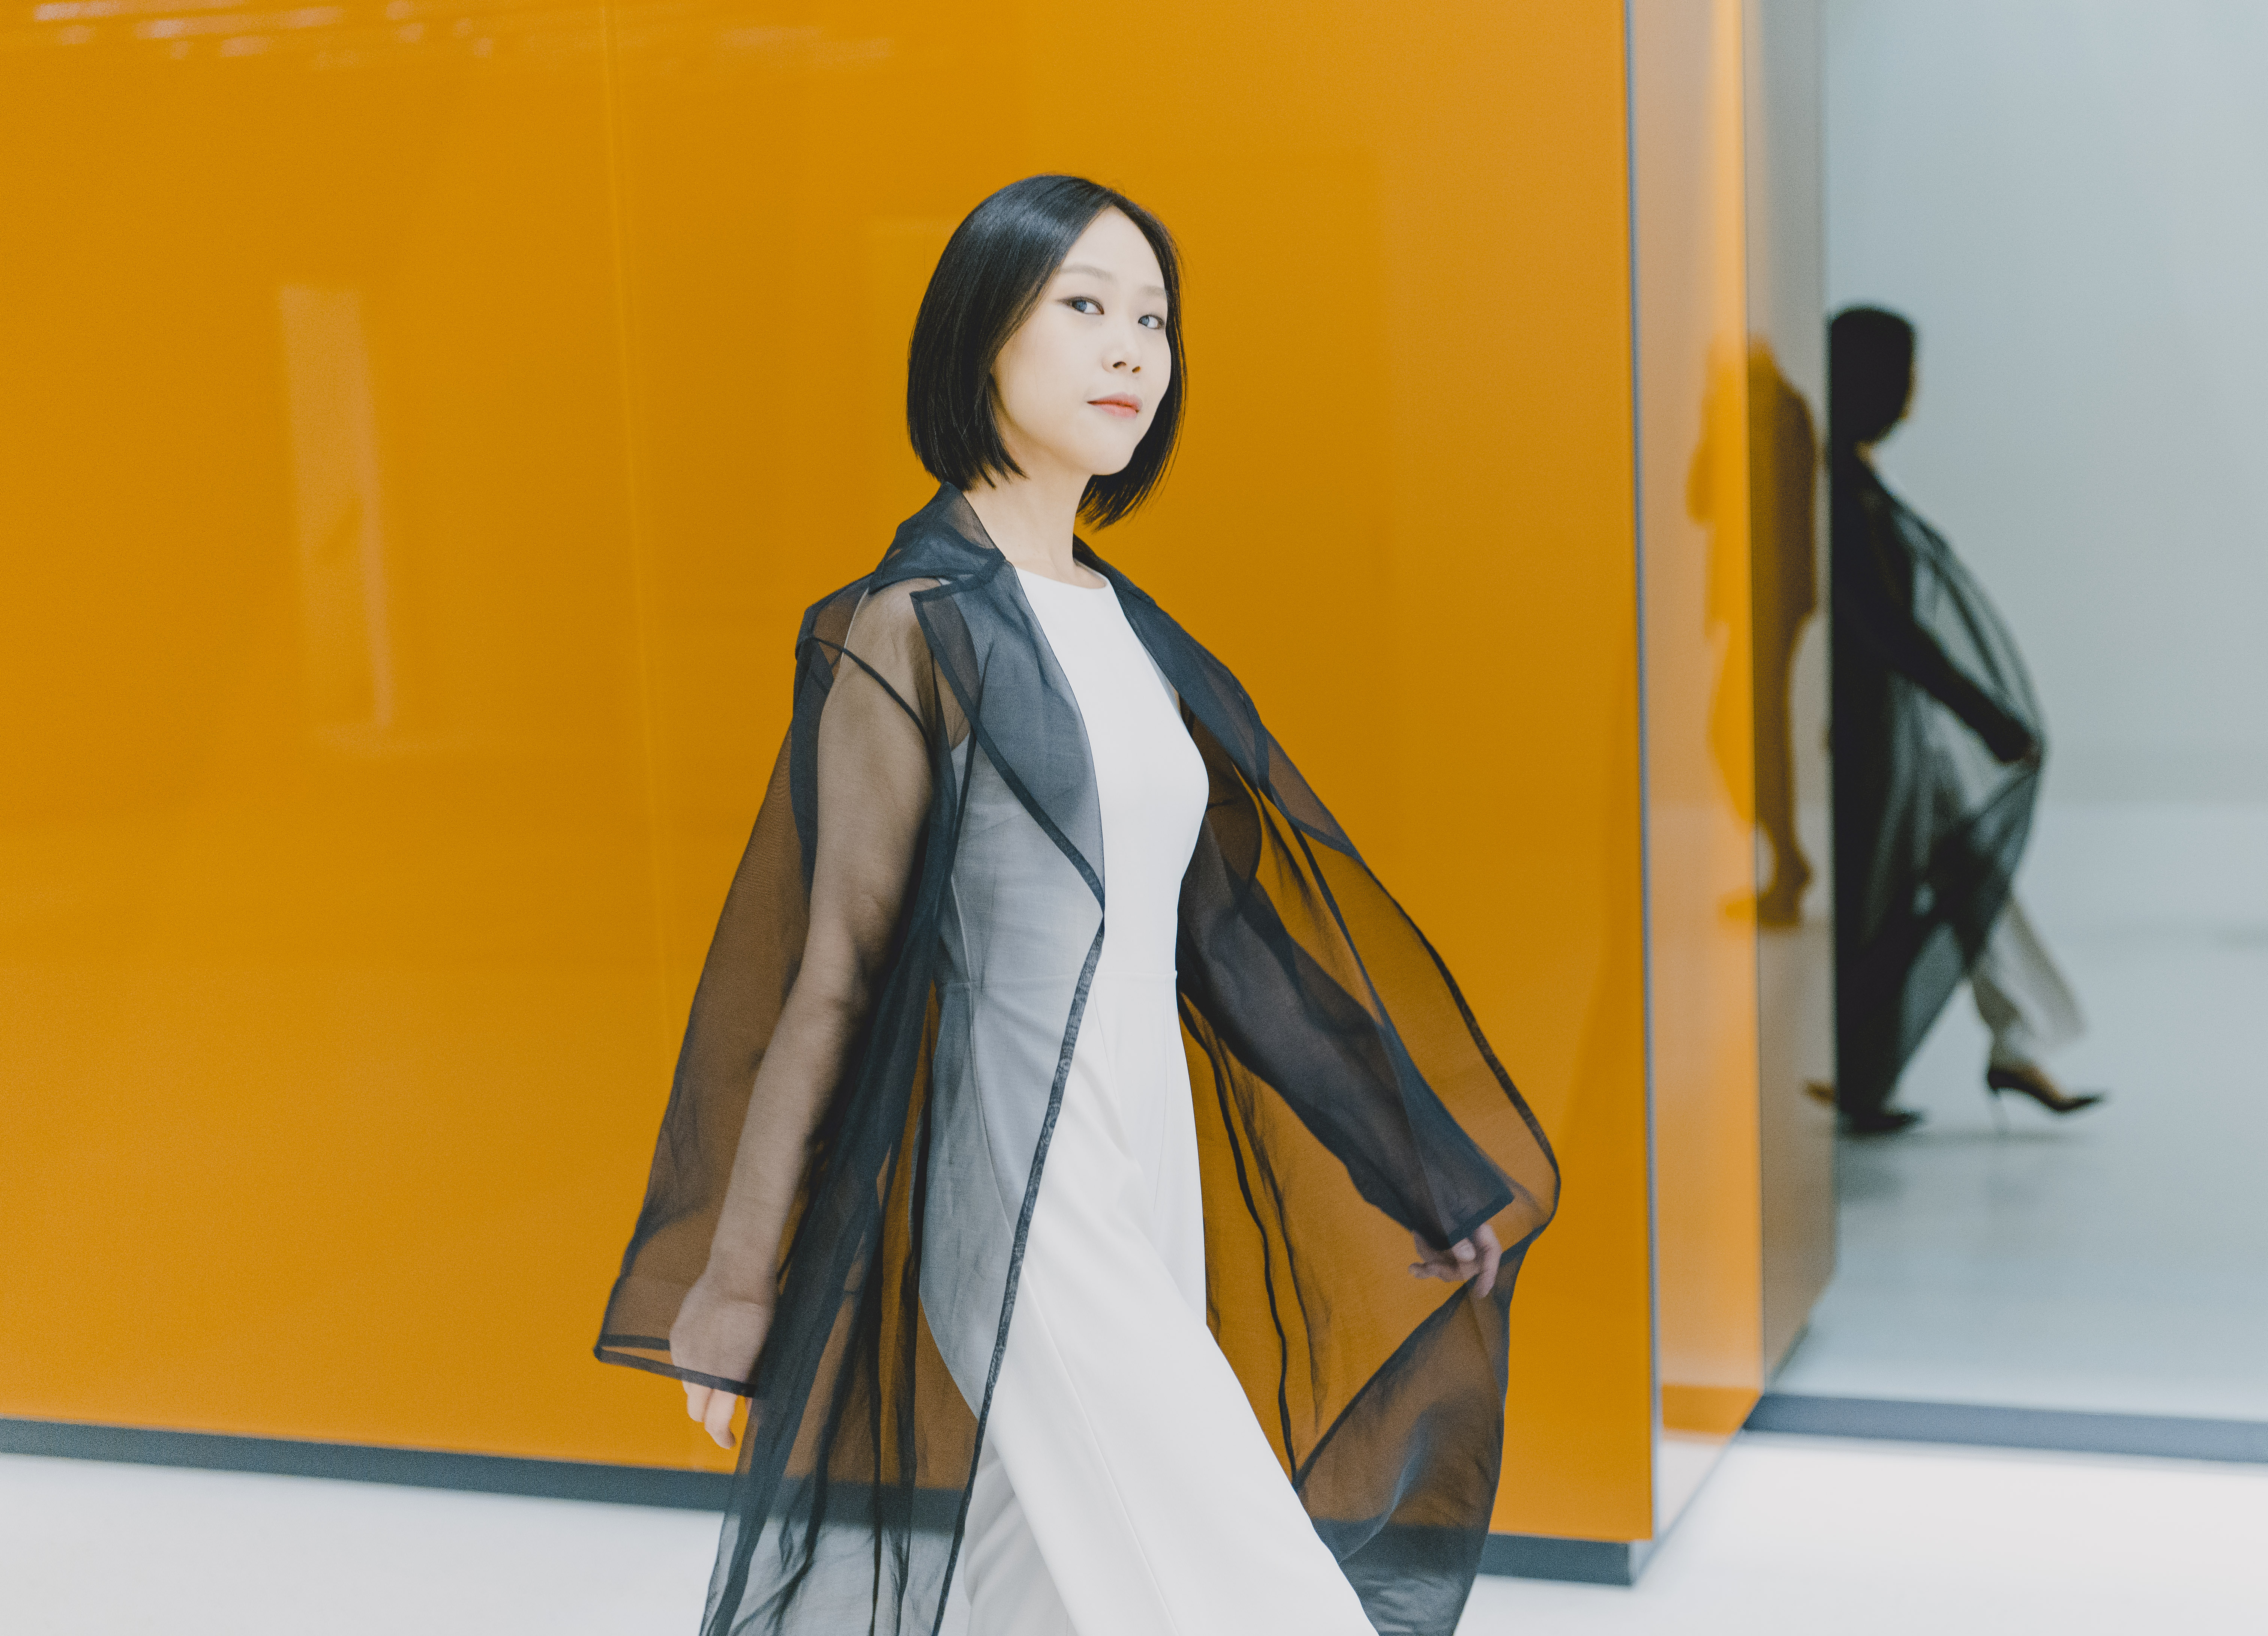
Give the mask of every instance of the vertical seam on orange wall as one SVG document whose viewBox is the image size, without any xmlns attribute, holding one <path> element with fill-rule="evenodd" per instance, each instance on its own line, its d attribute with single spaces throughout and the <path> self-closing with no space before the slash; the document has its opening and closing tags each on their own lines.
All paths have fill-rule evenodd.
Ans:
<svg viewBox="0 0 2268 1636">
<path fill-rule="evenodd" d="M 610 244 L 613 260 L 616 366 L 635 640 L 639 746 L 647 829 L 646 853 L 652 948 L 651 991 L 658 1048 L 666 1064 L 671 1047 L 665 877 L 660 857 L 663 841 L 652 671 L 652 596 L 646 568 L 644 489 L 637 435 L 640 420 L 633 368 L 634 312 L 627 240 L 629 223 L 619 92 L 615 0 L 600 0 L 601 99 Z"/>
<path fill-rule="evenodd" d="M 1660 1261 L 1654 1104 L 1655 1071 L 1653 954 L 1651 881 L 1645 510 L 1638 240 L 1639 212 L 1632 0 L 1623 0 L 1627 294 L 1631 464 L 1629 498 L 1631 511 L 1638 769 L 1637 777 L 1641 969 L 1643 1144 L 1646 1209 L 1648 1402 L 1647 1514 L 1649 1539 L 1659 1532 L 1659 1460 L 1661 1438 L 1659 1273 Z"/>
<path fill-rule="evenodd" d="M 1756 151 L 1771 153 L 1770 146 L 1753 141 L 1752 120 L 1764 117 L 1764 22 L 1757 0 L 1742 0 L 1739 64 L 1742 212 L 1741 224 L 1742 329 L 1744 343 L 1760 332 L 1755 304 L 1753 224 L 1756 218 L 1751 158 Z M 1759 1397 L 1768 1383 L 1766 1367 L 1768 1299 L 1764 1273 L 1765 1256 L 1765 1167 L 1763 1155 L 1764 1004 L 1761 922 L 1752 931 L 1754 1077 L 1756 1085 L 1757 1160 L 1753 1196 L 1757 1221 L 1758 1278 L 1755 1330 Z M 1743 415 L 1751 434 L 1744 446 L 1749 584 L 1754 587 L 1756 543 L 1753 384 L 1744 377 Z M 1756 638 L 1752 588 L 1749 667 L 1752 723 L 1755 707 Z M 1754 803 L 1758 777 L 1756 736 L 1752 728 L 1749 782 Z"/>
</svg>

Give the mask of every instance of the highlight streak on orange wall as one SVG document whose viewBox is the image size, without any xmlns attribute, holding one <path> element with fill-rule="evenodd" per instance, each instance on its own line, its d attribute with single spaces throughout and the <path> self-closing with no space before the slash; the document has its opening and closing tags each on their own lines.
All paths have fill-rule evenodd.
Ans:
<svg viewBox="0 0 2268 1636">
<path fill-rule="evenodd" d="M 661 1384 L 592 1364 L 591 1326 L 631 1215 L 699 953 L 784 721 L 796 611 L 866 566 L 926 489 L 897 428 L 904 341 L 920 285 L 952 222 L 991 187 L 1048 167 L 1088 170 L 1152 203 L 1187 244 L 1193 409 L 1185 458 L 1156 512 L 1099 542 L 1226 657 L 1457 973 L 1566 1163 L 1565 1207 L 1523 1283 L 1498 1528 L 1616 1539 L 1649 1532 L 1649 1386 L 1623 11 L 1609 0 L 1460 0 L 1417 12 L 1329 0 L 1288 26 L 1264 9 L 1169 4 L 1145 15 L 1138 59 L 1020 5 L 624 1 L 608 7 L 351 3 L 258 33 L 211 33 L 206 15 L 0 24 L 0 137 L 15 205 L 0 223 L 0 519 L 8 547 L 4 920 L 7 1243 L 0 1412 L 243 1433 L 668 1464 L 716 1463 Z"/>
<path fill-rule="evenodd" d="M 1631 10 L 1647 758 L 1648 974 L 1651 991 L 1657 1336 L 1662 1428 L 1654 1484 L 1654 1525 L 1667 1528 L 1749 1410 L 1762 1384 L 1753 730 L 1751 696 L 1742 0 L 1637 0 Z"/>
<path fill-rule="evenodd" d="M 1832 1274 L 1835 1261 L 1834 1116 L 1805 1089 L 1834 1080 L 1831 825 L 1829 820 L 1826 486 L 1820 451 L 1825 409 L 1824 265 L 1822 130 L 1823 0 L 1745 0 L 1747 207 L 1751 606 L 1754 626 L 1754 741 L 1758 853 L 1758 1145 L 1762 1184 L 1762 1358 L 1767 1378 L 1789 1352 Z"/>
</svg>

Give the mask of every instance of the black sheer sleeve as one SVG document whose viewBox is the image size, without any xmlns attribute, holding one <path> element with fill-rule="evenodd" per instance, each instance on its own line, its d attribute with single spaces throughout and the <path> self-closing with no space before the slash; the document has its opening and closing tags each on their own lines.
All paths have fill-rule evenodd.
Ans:
<svg viewBox="0 0 2268 1636">
<path fill-rule="evenodd" d="M 846 630 L 832 630 L 822 612 L 804 640 L 801 709 L 820 711 L 813 767 L 799 781 L 784 749 L 705 964 L 641 1224 L 616 1300 L 652 1316 L 610 1318 L 600 1352 L 701 1382 L 746 1391 L 774 1301 L 784 1241 L 808 1170 L 812 1146 L 865 1026 L 875 987 L 889 960 L 932 789 L 925 720 L 936 711 L 936 689 L 910 598 L 921 584 L 909 580 L 859 599 Z M 800 931 L 799 948 L 783 948 L 781 932 Z M 715 1162 L 728 1139 L 730 1168 Z"/>
<path fill-rule="evenodd" d="M 2028 726 L 2000 705 L 1985 689 L 1952 660 L 1937 637 L 1918 620 L 1913 610 L 1912 560 L 1897 538 L 1896 516 L 1869 494 L 1860 499 L 1864 512 L 1860 552 L 1839 564 L 1833 590 L 1842 630 L 1862 640 L 1885 666 L 1935 697 L 2004 761 L 2016 760 L 2034 748 L 2034 736 Z"/>
<path fill-rule="evenodd" d="M 1300 837 L 1257 802 L 1217 742 L 1200 726 L 1194 731 L 1212 777 L 1209 816 L 1184 883 L 1179 966 L 1184 994 L 1228 1052 L 1273 1090 L 1317 1141 L 1341 1161 L 1363 1198 L 1438 1248 L 1461 1241 L 1513 1202 L 1513 1188 L 1411 1065 L 1396 1034 L 1358 997 L 1362 983 L 1344 983 L 1296 937 L 1262 879 L 1272 857 L 1289 864 L 1305 851 Z M 1306 881 L 1293 892 L 1311 938 L 1344 948 L 1329 907 Z M 1278 883 L 1292 888 L 1299 871 L 1278 869 Z"/>
</svg>

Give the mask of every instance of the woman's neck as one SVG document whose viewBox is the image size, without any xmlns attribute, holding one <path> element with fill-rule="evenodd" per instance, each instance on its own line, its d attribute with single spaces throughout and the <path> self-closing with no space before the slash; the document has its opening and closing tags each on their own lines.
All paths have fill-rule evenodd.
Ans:
<svg viewBox="0 0 2268 1636">
<path fill-rule="evenodd" d="M 1086 587 L 1104 583 L 1094 572 L 1077 563 L 1073 550 L 1077 517 L 1087 479 L 1057 473 L 981 482 L 964 494 L 993 544 L 1018 568 L 1050 578 Z"/>
</svg>

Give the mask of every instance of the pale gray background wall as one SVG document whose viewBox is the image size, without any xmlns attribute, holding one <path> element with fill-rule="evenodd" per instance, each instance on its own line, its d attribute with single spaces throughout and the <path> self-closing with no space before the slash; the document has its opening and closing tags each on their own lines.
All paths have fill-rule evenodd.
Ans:
<svg viewBox="0 0 2268 1636">
<path fill-rule="evenodd" d="M 1865 300 L 1904 311 L 1921 329 L 1921 392 L 1914 418 L 1882 451 L 1889 480 L 1948 534 L 2012 622 L 2045 702 L 2053 747 L 2050 803 L 2268 803 L 2268 6 L 2258 0 L 1830 0 L 1826 41 L 1827 284 L 1830 308 Z"/>
<path fill-rule="evenodd" d="M 1835 305 L 1868 298 L 1908 311 L 1922 328 L 1922 396 L 1915 423 L 1883 450 L 1889 479 L 1945 528 L 2014 623 L 2044 696 L 2055 754 L 2018 889 L 2071 977 L 2091 1028 L 2049 1065 L 2073 1088 L 2108 1088 L 2109 1105 L 2068 1123 L 2020 1107 L 1999 1127 L 1980 1084 L 1989 1040 L 1967 998 L 1954 999 L 1903 1077 L 1899 1102 L 1928 1116 L 1917 1136 L 1841 1150 L 1838 1271 L 1776 1390 L 2136 1414 L 2268 1421 L 2268 1205 L 2255 1175 L 2268 1126 L 2253 1019 L 2268 991 L 2268 0 L 1830 0 L 1827 37 L 1828 294 Z"/>
</svg>

